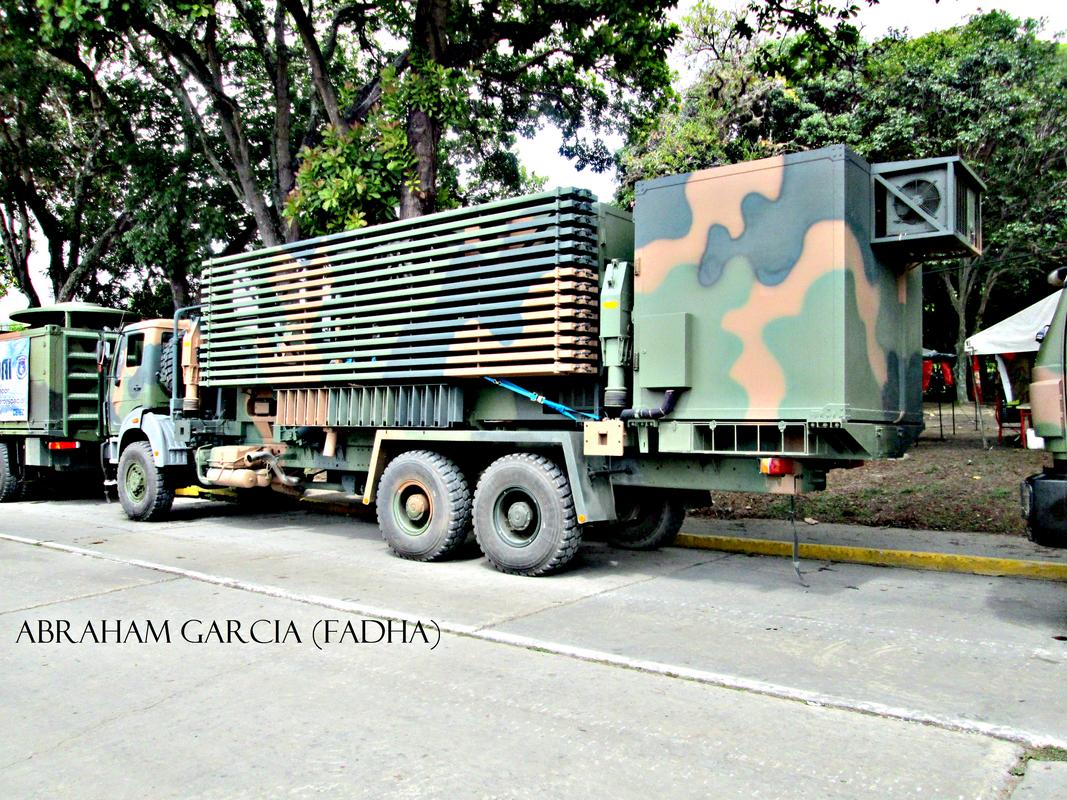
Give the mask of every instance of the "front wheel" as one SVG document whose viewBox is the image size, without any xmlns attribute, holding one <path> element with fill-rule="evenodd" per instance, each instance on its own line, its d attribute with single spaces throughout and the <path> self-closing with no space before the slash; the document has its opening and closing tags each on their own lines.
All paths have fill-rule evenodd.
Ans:
<svg viewBox="0 0 1067 800">
<path fill-rule="evenodd" d="M 175 487 L 173 479 L 166 470 L 155 465 L 151 445 L 146 440 L 130 443 L 120 456 L 117 473 L 118 496 L 123 509 L 130 519 L 145 521 L 155 521 L 165 517 L 173 504 Z"/>
<path fill-rule="evenodd" d="M 1028 477 L 1021 485 L 1024 514 L 1027 524 L 1027 534 L 1029 539 L 1039 545 L 1052 548 L 1067 548 L 1067 472 L 1058 464 L 1056 468 Z"/>
<path fill-rule="evenodd" d="M 517 453 L 498 458 L 482 474 L 474 498 L 474 531 L 482 551 L 495 568 L 503 572 L 529 576 L 539 576 L 558 571 L 576 555 L 583 535 L 577 521 L 572 494 L 567 477 L 557 465 L 545 457 L 529 453 Z"/>
</svg>

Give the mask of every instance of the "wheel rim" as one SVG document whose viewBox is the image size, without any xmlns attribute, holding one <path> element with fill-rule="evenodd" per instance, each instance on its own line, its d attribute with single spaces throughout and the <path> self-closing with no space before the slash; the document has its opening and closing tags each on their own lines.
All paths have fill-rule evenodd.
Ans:
<svg viewBox="0 0 1067 800">
<path fill-rule="evenodd" d="M 392 505 L 393 516 L 397 524 L 408 536 L 420 536 L 428 530 L 433 516 L 434 508 L 431 491 L 425 485 L 417 481 L 405 481 L 394 494 Z"/>
<path fill-rule="evenodd" d="M 127 495 L 129 498 L 136 502 L 143 500 L 147 492 L 147 483 L 145 471 L 139 464 L 133 463 L 128 466 L 125 475 L 124 482 Z"/>
<path fill-rule="evenodd" d="M 499 494 L 494 504 L 493 513 L 494 528 L 499 538 L 514 547 L 526 547 L 536 539 L 542 528 L 542 520 L 541 509 L 535 498 L 520 487 L 510 487 Z"/>
</svg>

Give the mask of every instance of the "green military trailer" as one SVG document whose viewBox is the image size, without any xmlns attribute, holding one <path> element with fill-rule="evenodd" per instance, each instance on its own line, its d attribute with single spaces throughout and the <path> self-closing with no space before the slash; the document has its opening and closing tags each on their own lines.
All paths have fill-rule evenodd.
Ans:
<svg viewBox="0 0 1067 800">
<path fill-rule="evenodd" d="M 583 190 L 565 189 L 380 225 L 208 261 L 203 280 L 203 306 L 179 315 L 186 330 L 172 344 L 175 394 L 166 407 L 131 406 L 113 426 L 106 452 L 128 515 L 151 520 L 166 514 L 173 486 L 194 479 L 202 485 L 303 494 L 329 492 L 376 504 L 383 537 L 398 556 L 425 561 L 447 558 L 472 534 L 491 563 L 506 572 L 537 576 L 557 570 L 572 558 L 592 525 L 623 547 L 652 548 L 671 541 L 689 504 L 706 500 L 708 489 L 795 493 L 822 488 L 829 469 L 901 454 L 921 430 L 921 260 L 950 252 L 980 253 L 980 180 L 956 157 L 874 165 L 840 146 L 639 183 L 633 215 L 600 203 Z"/>
<path fill-rule="evenodd" d="M 1052 456 L 1052 463 L 1041 472 L 1024 479 L 1021 488 L 1022 510 L 1031 540 L 1046 546 L 1067 548 L 1067 393 L 1064 388 L 1067 371 L 1067 293 L 1061 293 L 1053 318 L 1044 334 L 1033 368 L 1030 395 L 1034 433 L 1043 439 L 1044 447 Z M 1060 268 L 1048 276 L 1051 284 L 1062 287 L 1067 277 L 1067 268 Z"/>
<path fill-rule="evenodd" d="M 33 479 L 59 473 L 100 471 L 100 444 L 105 438 L 100 412 L 102 386 L 98 369 L 98 351 L 101 341 L 115 341 L 126 312 L 85 303 L 62 303 L 48 307 L 27 309 L 10 314 L 13 322 L 27 327 L 0 335 L 0 502 L 18 499 Z"/>
</svg>

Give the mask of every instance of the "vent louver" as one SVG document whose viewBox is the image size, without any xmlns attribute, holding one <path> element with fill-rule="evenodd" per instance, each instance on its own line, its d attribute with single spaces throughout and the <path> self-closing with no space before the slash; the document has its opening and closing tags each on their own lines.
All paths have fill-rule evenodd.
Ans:
<svg viewBox="0 0 1067 800">
<path fill-rule="evenodd" d="M 980 196 L 984 186 L 978 177 L 956 157 L 871 165 L 874 199 L 872 244 L 878 245 L 884 254 L 890 253 L 904 260 L 940 254 L 965 253 L 980 254 L 982 249 L 980 213 Z"/>
<path fill-rule="evenodd" d="M 592 374 L 597 371 L 597 215 L 589 192 L 562 190 L 385 224 L 207 262 L 204 283 L 206 332 L 200 354 L 204 385 L 317 385 L 455 377 Z"/>
</svg>

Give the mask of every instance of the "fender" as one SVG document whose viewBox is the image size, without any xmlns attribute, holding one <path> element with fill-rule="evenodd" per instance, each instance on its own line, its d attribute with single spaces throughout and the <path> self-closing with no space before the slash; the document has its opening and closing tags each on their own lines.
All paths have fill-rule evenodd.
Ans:
<svg viewBox="0 0 1067 800">
<path fill-rule="evenodd" d="M 149 442 L 153 451 L 153 459 L 156 466 L 163 467 L 185 465 L 189 464 L 189 449 L 182 444 L 175 434 L 173 421 L 170 416 L 158 414 L 150 411 L 145 412 L 140 406 L 130 412 L 123 421 L 118 437 L 119 450 L 109 453 L 115 464 L 132 430 L 140 430 Z"/>
</svg>

